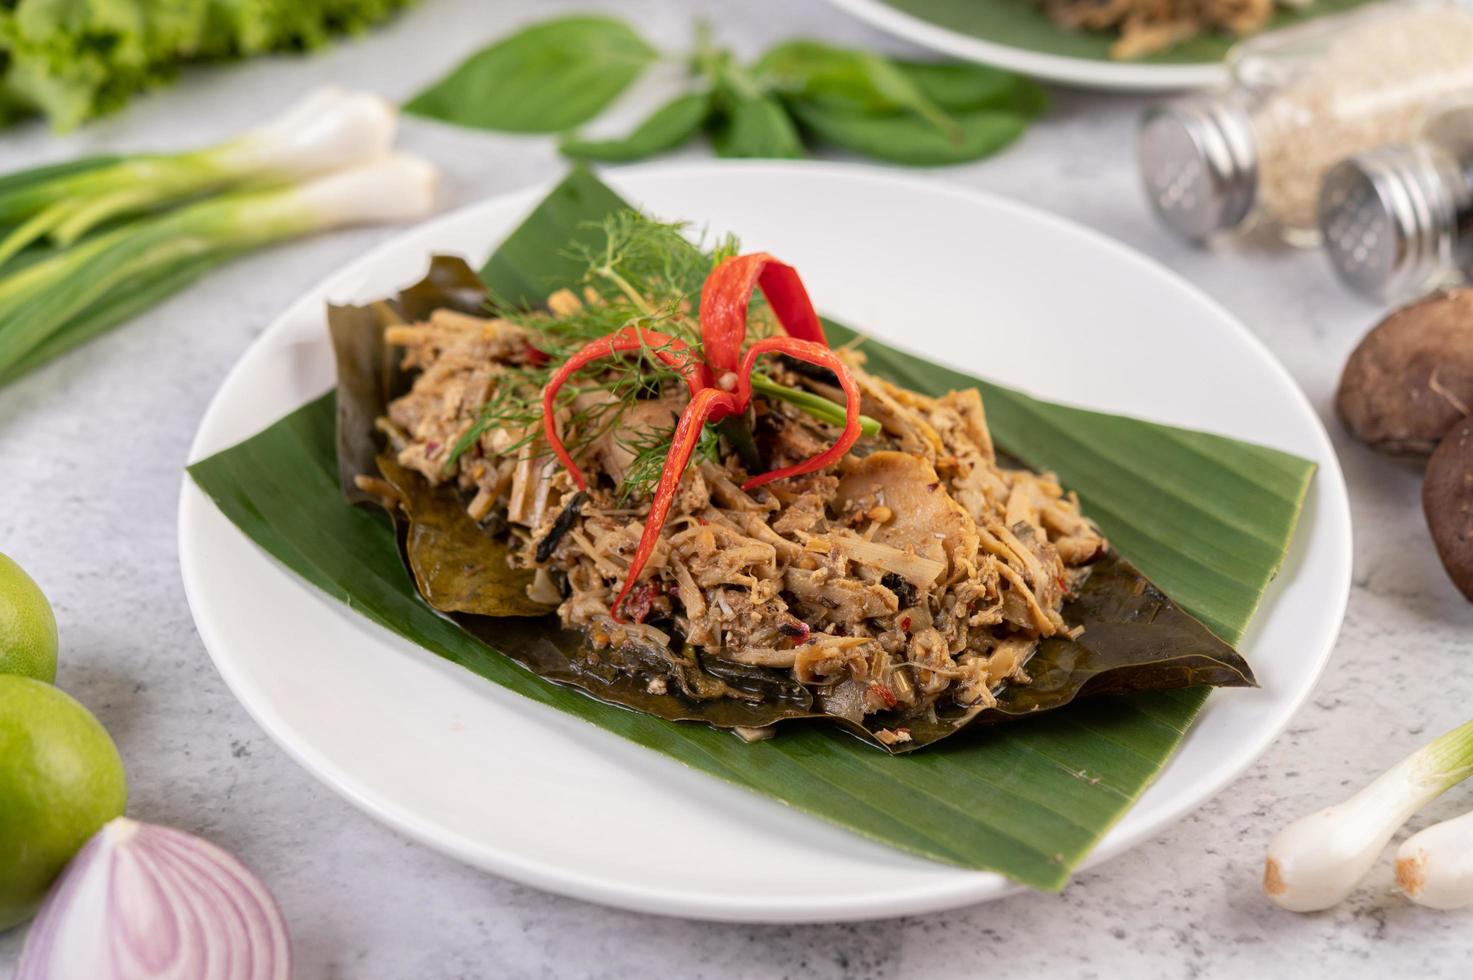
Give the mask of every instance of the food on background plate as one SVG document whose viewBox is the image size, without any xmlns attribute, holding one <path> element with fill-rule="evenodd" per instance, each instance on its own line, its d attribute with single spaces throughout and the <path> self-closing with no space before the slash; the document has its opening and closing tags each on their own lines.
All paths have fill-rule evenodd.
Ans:
<svg viewBox="0 0 1473 980">
<path fill-rule="evenodd" d="M 865 371 L 862 347 L 832 349 L 796 270 L 763 253 L 741 254 L 726 240 L 709 256 L 672 226 L 626 211 L 605 223 L 601 248 L 587 249 L 580 289 L 556 292 L 542 309 L 487 308 L 484 289 L 464 263 L 437 258 L 429 278 L 389 302 L 333 309 L 330 320 L 339 360 L 339 464 L 351 497 L 383 503 L 401 526 L 400 545 L 425 600 L 541 675 L 664 717 L 702 720 L 758 738 L 787 718 L 834 720 L 896 752 L 927 744 L 969 725 L 1061 706 L 1084 694 L 1252 681 L 1245 663 L 1116 554 L 1073 497 L 1050 475 L 1032 472 L 994 447 L 976 389 L 928 397 Z"/>
<path fill-rule="evenodd" d="M 1226 31 L 1240 36 L 1253 33 L 1265 27 L 1275 11 L 1277 0 L 1038 0 L 1052 20 L 1072 29 L 1116 32 L 1120 36 L 1111 49 L 1111 56 L 1118 59 L 1133 59 L 1156 53 L 1203 32 Z M 1283 6 L 1304 7 L 1305 0 L 1283 2 Z"/>
</svg>

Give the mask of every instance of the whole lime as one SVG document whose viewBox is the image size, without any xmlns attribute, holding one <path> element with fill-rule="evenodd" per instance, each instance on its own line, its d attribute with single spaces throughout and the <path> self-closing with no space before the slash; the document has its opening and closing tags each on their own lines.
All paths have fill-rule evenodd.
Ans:
<svg viewBox="0 0 1473 980">
<path fill-rule="evenodd" d="M 125 775 L 119 753 L 105 729 L 87 709 L 60 689 L 27 677 L 0 674 L 0 932 L 32 917 L 51 883 L 78 849 L 104 824 L 123 812 L 126 801 Z"/>
<path fill-rule="evenodd" d="M 5 555 L 0 554 L 0 674 L 16 674 L 54 683 L 56 673 L 58 640 L 56 623 L 51 606 L 38 586 L 19 565 Z"/>
</svg>

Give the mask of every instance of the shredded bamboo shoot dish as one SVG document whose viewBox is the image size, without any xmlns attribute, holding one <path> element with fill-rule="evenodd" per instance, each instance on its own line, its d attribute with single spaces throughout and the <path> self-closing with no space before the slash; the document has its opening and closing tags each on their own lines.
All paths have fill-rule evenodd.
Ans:
<svg viewBox="0 0 1473 980">
<path fill-rule="evenodd" d="M 605 250 L 591 252 L 580 291 L 562 290 L 537 312 L 476 316 L 448 309 L 387 327 L 385 339 L 413 380 L 378 423 L 399 466 L 460 491 L 469 517 L 510 546 L 510 567 L 533 572 L 527 595 L 585 634 L 603 664 L 639 677 L 650 693 L 699 700 L 755 697 L 713 674 L 678 669 L 696 658 L 783 672 L 812 693 L 817 711 L 858 723 L 877 712 L 898 720 L 875 734 L 886 745 L 908 740 L 904 718 L 946 708 L 982 711 L 1006 683 L 1027 684 L 1027 662 L 1043 639 L 1074 635 L 1060 611 L 1109 546 L 1055 477 L 1012 466 L 994 449 L 980 395 L 975 388 L 928 397 L 867 373 L 862 349 L 831 349 L 796 271 L 764 253 L 741 255 L 726 241 L 711 255 L 685 241 L 680 228 L 626 213 L 607 223 Z M 360 487 L 381 487 L 372 474 L 363 474 Z"/>
<path fill-rule="evenodd" d="M 1267 25 L 1277 6 L 1305 6 L 1311 0 L 1156 0 L 1039 0 L 1050 18 L 1071 29 L 1117 32 L 1119 36 L 1111 48 L 1111 56 L 1124 61 L 1156 53 L 1204 32 L 1225 31 L 1241 36 L 1259 31 Z"/>
</svg>

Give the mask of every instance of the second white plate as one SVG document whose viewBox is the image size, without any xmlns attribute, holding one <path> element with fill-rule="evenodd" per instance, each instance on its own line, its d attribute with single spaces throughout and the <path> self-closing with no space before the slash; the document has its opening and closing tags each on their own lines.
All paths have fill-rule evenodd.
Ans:
<svg viewBox="0 0 1473 980">
<path fill-rule="evenodd" d="M 1102 60 L 1031 49 L 963 32 L 928 20 L 880 0 L 828 0 L 832 4 L 883 31 L 953 57 L 988 64 L 1052 82 L 1089 89 L 1129 92 L 1164 92 L 1215 85 L 1227 76 L 1222 62 L 1170 63 Z M 1065 28 L 1059 28 L 1060 36 L 1066 36 Z"/>
<path fill-rule="evenodd" d="M 312 773 L 385 823 L 476 866 L 549 890 L 632 909 L 701 918 L 784 922 L 867 918 L 922 912 L 996 898 L 1015 888 L 997 874 L 963 871 L 898 853 L 703 775 L 482 680 L 368 623 L 283 570 L 249 541 L 186 478 L 181 499 L 179 542 L 185 587 L 203 641 L 230 688 L 267 732 Z M 1090 858 L 1095 864 L 1155 834 L 1221 790 L 1261 753 L 1307 696 L 1330 654 L 1348 595 L 1351 563 L 1349 514 L 1343 478 L 1321 423 L 1287 373 L 1243 326 L 1197 290 L 1138 254 L 1070 222 L 1005 200 L 866 169 L 818 164 L 721 164 L 629 168 L 608 176 L 615 189 L 655 214 L 740 233 L 747 248 L 770 251 L 799 267 L 820 309 L 870 334 L 1043 397 L 1223 433 L 1309 457 L 1320 465 L 1291 554 L 1242 647 L 1263 687 L 1213 695 L 1177 756 Z M 478 264 L 548 189 L 536 188 L 467 207 L 407 233 L 311 289 L 263 334 L 229 374 L 202 422 L 190 456 L 197 459 L 243 440 L 333 385 L 323 304 L 378 297 L 421 276 L 431 252 L 459 253 Z M 651 828 L 658 828 L 659 847 L 637 846 Z"/>
</svg>

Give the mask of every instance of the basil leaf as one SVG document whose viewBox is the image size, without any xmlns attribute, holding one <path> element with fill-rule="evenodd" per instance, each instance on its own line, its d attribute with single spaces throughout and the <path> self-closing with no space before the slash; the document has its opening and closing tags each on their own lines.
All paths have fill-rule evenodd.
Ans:
<svg viewBox="0 0 1473 980">
<path fill-rule="evenodd" d="M 767 95 L 729 99 L 723 123 L 716 133 L 713 142 L 717 155 L 723 157 L 774 158 L 802 158 L 805 154 L 797 129 L 781 102 Z"/>
<path fill-rule="evenodd" d="M 984 109 L 1009 110 L 1031 116 L 1040 115 L 1047 107 L 1047 94 L 1041 86 L 1021 76 L 983 64 L 954 62 L 897 62 L 895 66 L 931 100 L 945 110 L 955 112 L 975 111 Z"/>
<path fill-rule="evenodd" d="M 829 144 L 877 159 L 909 165 L 930 166 L 962 163 L 990 155 L 1014 140 L 1027 128 L 1029 118 L 1017 113 L 986 111 L 955 114 L 953 134 L 944 133 L 915 115 L 877 115 L 795 100 L 789 106 L 801 124 L 817 138 Z"/>
<path fill-rule="evenodd" d="M 891 61 L 872 52 L 834 47 L 819 42 L 800 39 L 779 44 L 768 50 L 751 70 L 752 76 L 760 83 L 789 98 L 798 98 L 867 112 L 908 111 L 923 117 L 940 130 L 947 130 L 952 125 L 946 114 L 909 75 Z"/>
<path fill-rule="evenodd" d="M 597 16 L 576 16 L 546 21 L 526 28 L 479 51 L 404 105 L 407 112 L 469 127 L 523 133 L 561 132 L 582 124 L 610 104 L 658 54 L 624 22 Z"/>
<path fill-rule="evenodd" d="M 679 97 L 660 107 L 624 138 L 603 140 L 583 140 L 573 136 L 566 137 L 560 144 L 561 153 L 571 158 L 591 161 L 618 162 L 640 159 L 680 146 L 697 133 L 713 112 L 713 101 L 709 93 L 695 93 Z"/>
</svg>

